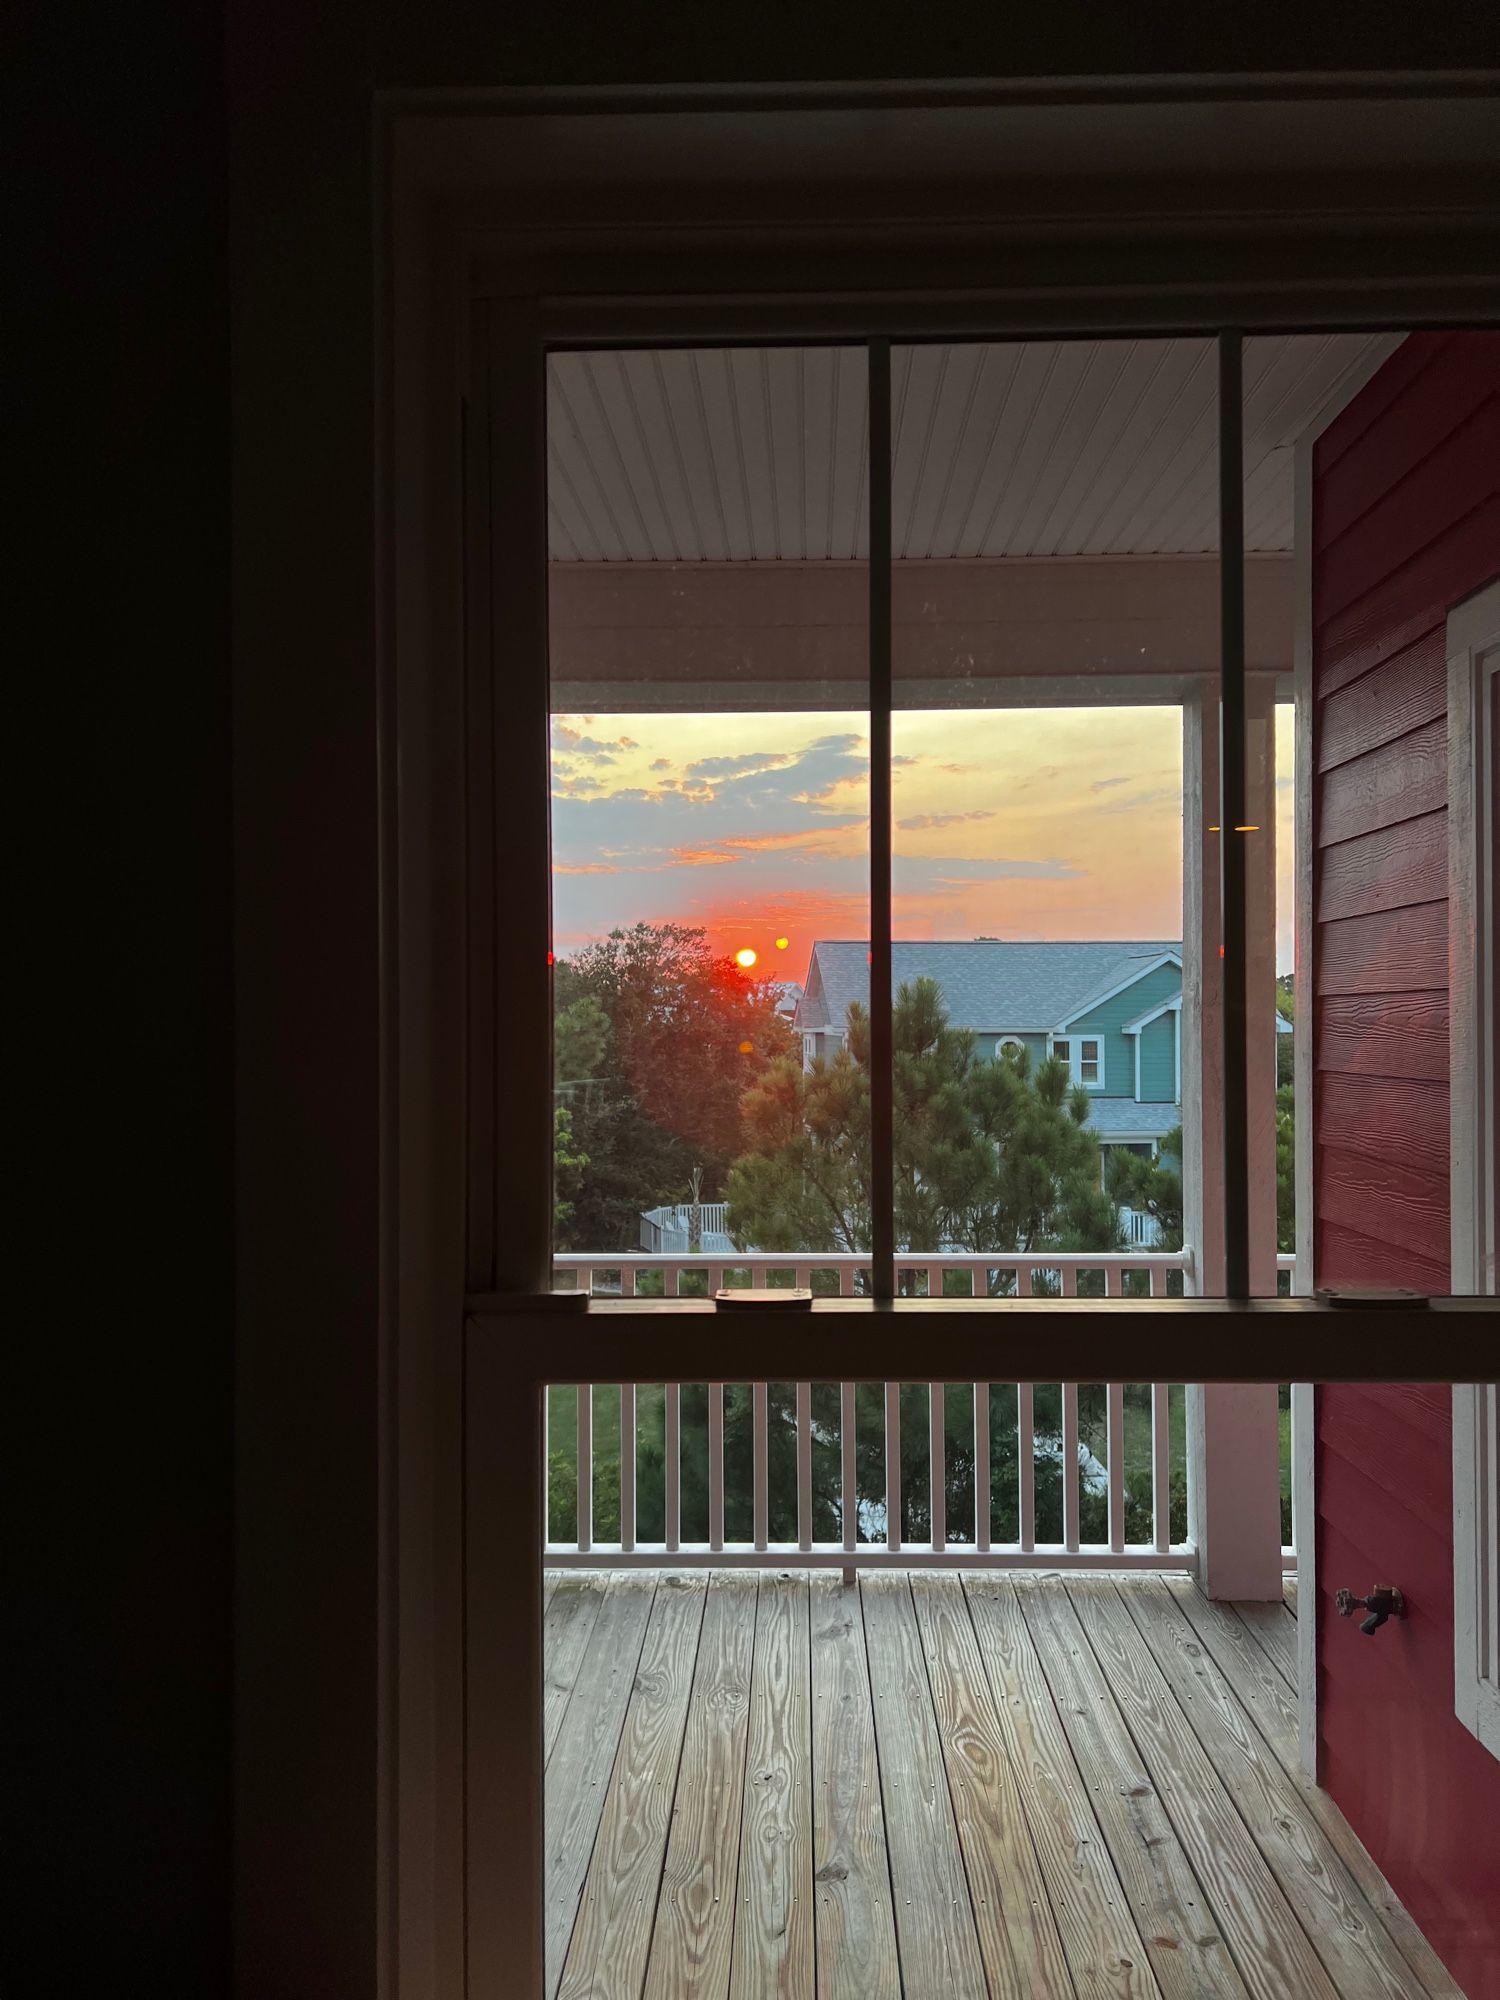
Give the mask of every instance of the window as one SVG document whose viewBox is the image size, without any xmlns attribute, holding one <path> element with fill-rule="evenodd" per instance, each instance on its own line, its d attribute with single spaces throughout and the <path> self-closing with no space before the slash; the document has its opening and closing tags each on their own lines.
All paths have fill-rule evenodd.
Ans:
<svg viewBox="0 0 1500 2000">
<path fill-rule="evenodd" d="M 1018 1037 L 1009 1035 L 999 1037 L 996 1046 L 996 1058 L 1024 1054 L 1025 1050 L 1024 1042 Z"/>
<path fill-rule="evenodd" d="M 1086 1086 L 1098 1087 L 1102 1080 L 1101 1069 L 1100 1042 L 1096 1039 L 1082 1039 L 1080 1046 L 1077 1080 Z"/>
</svg>

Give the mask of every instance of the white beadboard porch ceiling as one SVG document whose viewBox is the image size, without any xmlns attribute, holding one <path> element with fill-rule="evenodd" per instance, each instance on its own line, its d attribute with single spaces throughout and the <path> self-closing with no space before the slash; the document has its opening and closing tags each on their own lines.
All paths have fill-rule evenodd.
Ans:
<svg viewBox="0 0 1500 2000">
<path fill-rule="evenodd" d="M 893 551 L 899 559 L 1212 552 L 1218 546 L 1215 343 L 1206 337 L 922 346 L 893 350 Z M 866 364 L 860 348 L 750 348 L 552 355 L 548 363 L 550 552 L 561 561 L 846 560 L 867 555 Z M 1245 343 L 1245 540 L 1250 551 L 1286 551 L 1292 546 L 1292 443 L 1345 383 L 1362 376 L 1397 343 L 1392 335 L 1258 336 Z"/>
</svg>

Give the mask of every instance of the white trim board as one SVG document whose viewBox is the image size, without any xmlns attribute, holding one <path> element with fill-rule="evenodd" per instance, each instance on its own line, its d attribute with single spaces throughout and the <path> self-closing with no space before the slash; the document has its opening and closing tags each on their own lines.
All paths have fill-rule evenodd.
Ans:
<svg viewBox="0 0 1500 2000">
<path fill-rule="evenodd" d="M 1497 940 L 1494 934 L 1492 876 L 1500 801 L 1493 798 L 1488 749 L 1500 690 L 1500 581 L 1495 581 L 1454 607 L 1447 620 L 1448 804 L 1450 1027 L 1450 1285 L 1456 1295 L 1492 1295 L 1497 1291 L 1493 1177 L 1497 1063 L 1493 1011 Z"/>
<path fill-rule="evenodd" d="M 1452 609 L 1447 622 L 1449 766 L 1450 1146 L 1450 1283 L 1454 1293 L 1492 1295 L 1497 1291 L 1495 1201 L 1496 1050 L 1493 993 L 1497 970 L 1493 886 L 1499 809 L 1489 759 L 1500 694 L 1500 582 L 1494 582 Z M 1453 1512 L 1455 1715 L 1483 1746 L 1500 1759 L 1500 1503 L 1497 1498 L 1500 1421 L 1495 1385 L 1453 1388 Z"/>
<path fill-rule="evenodd" d="M 1103 988 L 1091 994 L 1058 1023 L 1052 1032 L 1066 1037 L 1071 1023 L 1168 964 L 1175 964 L 1181 972 L 1183 960 L 1180 951 L 1172 950 L 1159 954 L 1156 958 L 1145 963 L 1125 977 L 1116 979 Z"/>
<path fill-rule="evenodd" d="M 1500 1457 L 1500 1417 L 1494 1383 L 1453 1386 L 1453 1492 L 1455 1587 L 1455 1712 L 1459 1720 L 1493 1756 L 1500 1759 L 1500 1571 L 1496 1564 L 1500 1543 L 1500 1510 L 1497 1506 L 1497 1461 Z"/>
</svg>

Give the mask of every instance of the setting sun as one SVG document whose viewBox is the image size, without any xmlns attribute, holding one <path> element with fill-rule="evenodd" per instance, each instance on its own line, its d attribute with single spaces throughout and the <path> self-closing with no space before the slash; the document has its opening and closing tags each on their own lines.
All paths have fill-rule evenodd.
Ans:
<svg viewBox="0 0 1500 2000">
<path fill-rule="evenodd" d="M 758 955 L 755 949 L 748 947 L 743 947 L 735 953 L 736 964 L 745 969 L 749 969 L 757 963 Z"/>
</svg>

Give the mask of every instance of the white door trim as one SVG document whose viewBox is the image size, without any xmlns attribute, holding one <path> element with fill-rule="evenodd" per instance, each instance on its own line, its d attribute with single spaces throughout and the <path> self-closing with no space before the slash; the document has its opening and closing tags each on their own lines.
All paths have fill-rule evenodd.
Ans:
<svg viewBox="0 0 1500 2000">
<path fill-rule="evenodd" d="M 1317 1555 L 1315 1476 L 1316 1389 L 1312 1383 L 1291 1385 L 1293 1542 L 1296 1550 L 1298 1707 L 1300 1759 L 1309 1776 L 1318 1781 L 1317 1682 Z"/>
<path fill-rule="evenodd" d="M 1490 1295 L 1497 1291 L 1494 1191 L 1497 1051 L 1492 996 L 1497 971 L 1492 870 L 1500 811 L 1488 758 L 1500 685 L 1500 584 L 1497 580 L 1452 609 L 1448 618 L 1450 1065 L 1450 1218 L 1451 1284 L 1454 1293 Z M 1497 1572 L 1500 1513 L 1496 1498 L 1500 1423 L 1494 1384 L 1453 1387 L 1453 1484 L 1455 1715 L 1486 1749 L 1500 1759 L 1500 1576 Z"/>
<path fill-rule="evenodd" d="M 1498 811 L 1488 770 L 1489 737 L 1500 665 L 1500 581 L 1493 582 L 1452 609 L 1447 621 L 1450 1056 L 1451 1288 L 1456 1295 L 1489 1295 L 1497 1291 L 1492 1149 L 1496 1103 L 1493 1008 L 1487 1002 L 1497 970 L 1491 881 L 1483 857 L 1494 854 Z"/>
</svg>

